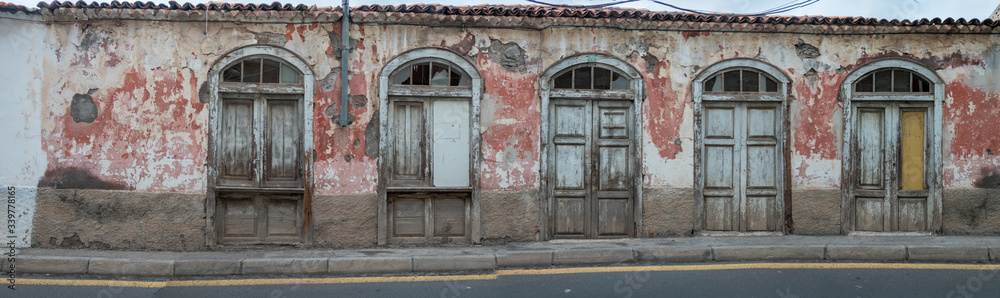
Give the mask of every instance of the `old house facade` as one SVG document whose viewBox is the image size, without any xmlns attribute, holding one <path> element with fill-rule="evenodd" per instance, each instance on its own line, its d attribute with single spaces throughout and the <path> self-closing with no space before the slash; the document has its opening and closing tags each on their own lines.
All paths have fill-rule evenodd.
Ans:
<svg viewBox="0 0 1000 298">
<path fill-rule="evenodd" d="M 16 187 L 16 234 L 22 246 L 107 249 L 202 250 L 209 246 L 272 243 L 327 247 L 364 247 L 389 244 L 488 243 L 573 238 L 663 237 L 746 234 L 755 235 L 998 235 L 1000 225 L 1000 135 L 994 132 L 1000 110 L 1000 22 L 959 19 L 905 21 L 852 18 L 708 15 L 609 8 L 600 9 L 529 6 L 364 6 L 351 8 L 348 64 L 341 64 L 341 9 L 285 5 L 106 3 L 51 2 L 36 9 L 0 4 L 0 42 L 12 64 L 0 77 L 6 103 L 4 135 L 15 145 L 4 148 L 3 183 Z M 342 100 L 347 102 L 350 125 L 340 126 Z M 342 98 L 341 74 L 346 72 L 349 96 Z"/>
</svg>

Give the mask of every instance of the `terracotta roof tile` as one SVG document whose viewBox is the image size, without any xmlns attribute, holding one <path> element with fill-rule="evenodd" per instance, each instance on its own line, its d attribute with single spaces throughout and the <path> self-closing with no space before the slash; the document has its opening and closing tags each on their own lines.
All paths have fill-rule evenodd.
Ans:
<svg viewBox="0 0 1000 298">
<path fill-rule="evenodd" d="M 301 4 L 295 5 L 276 2 L 269 4 L 253 4 L 231 3 L 209 2 L 208 4 L 200 3 L 196 4 L 188 3 L 181 4 L 175 1 L 171 1 L 166 4 L 157 4 L 151 1 L 143 2 L 139 1 L 131 2 L 121 2 L 117 1 L 107 2 L 89 2 L 79 1 L 75 2 L 67 1 L 62 2 L 58 1 L 53 1 L 49 3 L 40 2 L 37 6 L 42 9 L 54 10 L 62 8 L 84 8 L 99 9 L 103 8 L 114 9 L 149 9 L 172 10 L 209 10 L 232 11 L 333 11 L 334 9 L 327 7 L 308 6 Z M 340 11 L 339 7 L 335 9 Z"/>
<path fill-rule="evenodd" d="M 894 20 L 859 17 L 799 16 L 751 16 L 731 14 L 700 14 L 684 12 L 668 12 L 616 7 L 591 8 L 579 6 L 499 5 L 452 6 L 435 4 L 405 4 L 401 5 L 365 5 L 352 8 L 352 11 L 364 14 L 389 14 L 398 17 L 399 13 L 439 17 L 444 16 L 483 17 L 508 17 L 533 19 L 544 18 L 577 18 L 579 23 L 593 23 L 589 19 L 600 19 L 600 22 L 623 23 L 634 23 L 633 26 L 652 26 L 641 24 L 645 22 L 717 23 L 744 26 L 748 24 L 762 24 L 775 26 L 790 25 L 851 26 L 907 26 L 911 27 L 935 25 L 956 26 L 972 26 L 999 27 L 1000 22 L 991 20 L 941 18 L 910 20 Z M 203 11 L 291 11 L 324 13 L 337 11 L 339 16 L 340 7 L 325 7 L 285 4 L 274 2 L 270 4 L 237 4 L 212 2 L 205 4 L 180 3 L 172 1 L 167 4 L 158 4 L 151 2 L 88 2 L 54 1 L 49 3 L 41 2 L 37 6 L 44 10 L 54 11 L 62 9 L 137 9 Z M 496 20 L 500 22 L 526 22 L 523 20 Z M 415 19 L 425 19 L 428 17 L 418 17 Z"/>
<path fill-rule="evenodd" d="M 21 5 L 13 4 L 15 3 L 0 2 L 0 12 L 12 12 L 10 13 L 18 12 L 27 12 L 31 11 L 26 7 Z"/>
</svg>

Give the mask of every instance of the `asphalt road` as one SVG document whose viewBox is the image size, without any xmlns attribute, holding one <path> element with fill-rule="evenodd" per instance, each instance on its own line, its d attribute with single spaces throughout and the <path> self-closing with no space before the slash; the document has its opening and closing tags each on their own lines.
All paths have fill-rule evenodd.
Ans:
<svg viewBox="0 0 1000 298">
<path fill-rule="evenodd" d="M 919 268 L 820 268 L 831 264 L 778 264 L 774 266 L 758 264 L 565 268 L 541 270 L 503 270 L 493 273 L 458 275 L 341 278 L 317 277 L 299 278 L 156 281 L 119 281 L 42 277 L 22 277 L 14 292 L 3 288 L 0 297 L 230 297 L 1000 297 L 1000 267 L 954 269 L 955 265 L 923 265 Z M 891 264 L 888 266 L 900 266 L 909 264 Z"/>
</svg>

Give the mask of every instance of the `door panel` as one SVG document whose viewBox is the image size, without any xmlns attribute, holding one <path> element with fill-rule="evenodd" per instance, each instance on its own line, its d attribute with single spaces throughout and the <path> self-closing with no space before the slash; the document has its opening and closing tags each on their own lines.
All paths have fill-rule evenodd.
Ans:
<svg viewBox="0 0 1000 298">
<path fill-rule="evenodd" d="M 774 146 L 749 146 L 747 152 L 747 166 L 748 180 L 747 187 L 752 188 L 769 188 L 773 189 L 777 187 L 776 180 L 776 154 Z"/>
<path fill-rule="evenodd" d="M 600 236 L 612 236 L 616 235 L 623 236 L 627 235 L 628 199 L 599 199 L 598 216 L 598 232 Z"/>
<path fill-rule="evenodd" d="M 857 207 L 855 216 L 856 220 L 856 230 L 863 231 L 883 231 L 884 227 L 884 207 L 883 209 L 884 198 L 857 198 L 856 203 Z"/>
<path fill-rule="evenodd" d="M 299 228 L 297 222 L 297 218 L 298 200 L 277 199 L 266 201 L 267 209 L 267 237 L 298 237 Z"/>
<path fill-rule="evenodd" d="M 394 103 L 392 119 L 393 145 L 393 160 L 391 184 L 401 186 L 420 186 L 424 184 L 425 174 L 425 135 L 424 128 L 425 124 L 423 102 L 402 102 Z"/>
<path fill-rule="evenodd" d="M 858 154 L 860 159 L 858 163 L 859 177 L 859 187 L 869 189 L 884 189 L 883 183 L 884 179 L 884 168 L 885 164 L 883 158 L 885 154 L 884 149 L 885 140 L 884 137 L 884 110 L 880 109 L 864 109 L 859 111 L 858 134 Z"/>
<path fill-rule="evenodd" d="M 433 203 L 434 213 L 434 236 L 461 236 L 465 235 L 465 204 L 466 200 L 461 198 L 436 198 Z"/>
<path fill-rule="evenodd" d="M 901 129 L 901 173 L 900 177 L 902 190 L 925 190 L 924 178 L 925 140 L 925 126 L 924 122 L 925 115 L 925 111 L 902 111 L 901 121 L 900 125 Z"/>
<path fill-rule="evenodd" d="M 252 99 L 227 99 L 223 100 L 221 115 L 221 141 L 219 145 L 221 152 L 221 164 L 219 185 L 246 186 L 252 186 L 254 182 L 253 177 L 254 168 L 253 163 L 255 153 L 253 141 L 253 123 L 254 115 Z"/>
<path fill-rule="evenodd" d="M 224 222 L 225 220 L 223 236 L 226 238 L 233 237 L 257 237 L 256 222 L 257 215 L 254 201 L 250 199 L 242 199 L 238 200 L 224 200 L 223 212 L 225 215 Z"/>
<path fill-rule="evenodd" d="M 555 230 L 556 234 L 575 235 L 583 235 L 585 224 L 585 198 L 556 198 L 555 223 Z"/>
<path fill-rule="evenodd" d="M 583 190 L 585 186 L 585 172 L 586 149 L 585 145 L 555 144 L 555 156 L 556 158 L 555 171 L 556 182 L 554 188 L 560 190 Z"/>
<path fill-rule="evenodd" d="M 705 168 L 705 188 L 723 188 L 730 189 L 735 186 L 733 179 L 733 172 L 734 168 L 733 159 L 733 147 L 729 146 L 708 146 L 706 149 Z"/>
<path fill-rule="evenodd" d="M 470 134 L 469 101 L 450 101 L 440 100 L 433 102 L 433 169 L 433 185 L 438 187 L 447 186 L 469 186 L 469 166 Z"/>
<path fill-rule="evenodd" d="M 899 198 L 898 230 L 903 231 L 923 231 L 927 229 L 927 225 L 926 198 Z"/>
<path fill-rule="evenodd" d="M 629 182 L 631 178 L 628 171 L 629 165 L 629 156 L 628 147 L 619 147 L 605 146 L 600 148 L 599 170 L 597 173 L 599 176 L 599 190 L 607 190 L 628 191 Z"/>
<path fill-rule="evenodd" d="M 720 107 L 706 107 L 704 115 L 704 122 L 706 127 L 704 131 L 707 138 L 732 138 L 734 130 L 733 124 L 734 108 Z"/>
<path fill-rule="evenodd" d="M 732 224 L 733 210 L 732 205 L 733 197 L 705 197 L 705 230 L 733 230 Z"/>
<path fill-rule="evenodd" d="M 631 144 L 633 119 L 631 102 L 584 100 L 553 100 L 550 105 L 550 161 L 549 188 L 553 201 L 552 225 L 555 236 L 582 237 L 591 238 L 605 236 L 617 237 L 628 236 L 631 223 L 633 171 L 631 163 L 633 156 Z"/>
<path fill-rule="evenodd" d="M 775 197 L 747 197 L 746 218 L 747 216 L 747 231 L 774 231 L 776 228 L 776 221 L 774 213 L 775 207 Z"/>
<path fill-rule="evenodd" d="M 393 224 L 393 235 L 398 237 L 413 236 L 424 236 L 424 228 L 425 200 L 421 198 L 396 198 L 392 200 Z"/>
<path fill-rule="evenodd" d="M 265 156 L 264 167 L 265 177 L 264 185 L 269 186 L 294 187 L 301 186 L 300 173 L 301 156 L 300 149 L 301 139 L 299 129 L 298 101 L 276 100 L 267 100 L 268 115 L 266 119 L 265 144 Z"/>
</svg>

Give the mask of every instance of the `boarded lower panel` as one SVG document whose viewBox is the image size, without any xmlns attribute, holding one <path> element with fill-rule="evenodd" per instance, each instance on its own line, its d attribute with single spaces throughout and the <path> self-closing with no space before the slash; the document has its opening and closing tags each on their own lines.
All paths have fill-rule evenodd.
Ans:
<svg viewBox="0 0 1000 298">
<path fill-rule="evenodd" d="M 926 198 L 901 198 L 897 201 L 899 202 L 898 219 L 898 231 L 925 231 L 927 228 Z"/>
<path fill-rule="evenodd" d="M 267 237 L 298 237 L 299 228 L 297 224 L 297 217 L 298 201 L 294 200 L 288 200 L 274 199 L 272 200 L 266 200 L 267 216 Z"/>
<path fill-rule="evenodd" d="M 225 200 L 225 208 L 224 212 L 225 216 L 224 223 L 224 237 L 257 237 L 256 232 L 256 210 L 253 200 L 249 199 L 241 200 Z"/>
<path fill-rule="evenodd" d="M 860 231 L 883 231 L 884 227 L 883 198 L 857 198 L 856 201 L 855 226 L 855 230 Z"/>
<path fill-rule="evenodd" d="M 725 231 L 732 230 L 732 197 L 705 197 L 705 229 L 710 230 Z"/>
<path fill-rule="evenodd" d="M 584 232 L 585 221 L 584 202 L 584 198 L 556 198 L 556 215 L 555 234 L 576 235 L 582 235 Z"/>
<path fill-rule="evenodd" d="M 598 203 L 599 207 L 598 214 L 598 232 L 600 236 L 619 235 L 627 235 L 627 229 L 628 199 L 600 199 Z"/>
<path fill-rule="evenodd" d="M 747 197 L 746 216 L 748 231 L 774 231 L 776 228 L 776 221 L 773 210 L 774 210 L 775 197 Z"/>
<path fill-rule="evenodd" d="M 459 198 L 439 198 L 433 200 L 434 236 L 463 236 L 465 233 L 465 220 L 466 200 Z"/>
<path fill-rule="evenodd" d="M 425 199 L 395 199 L 392 201 L 393 223 L 393 236 L 424 236 L 424 207 Z"/>
</svg>

